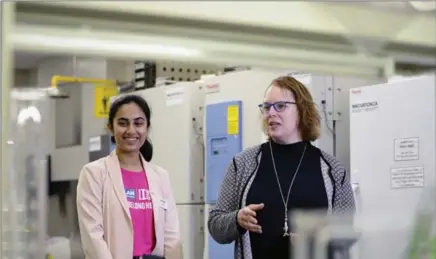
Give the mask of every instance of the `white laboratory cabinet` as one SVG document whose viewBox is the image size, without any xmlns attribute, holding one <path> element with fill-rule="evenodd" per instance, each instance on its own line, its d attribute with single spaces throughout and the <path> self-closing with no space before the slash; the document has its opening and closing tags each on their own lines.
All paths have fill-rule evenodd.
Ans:
<svg viewBox="0 0 436 259">
<path fill-rule="evenodd" d="M 169 174 L 179 216 L 184 258 L 202 258 L 204 247 L 204 215 L 205 203 L 204 198 L 203 147 L 201 131 L 203 120 L 202 111 L 204 103 L 204 94 L 200 86 L 192 82 L 181 82 L 171 85 L 152 88 L 135 92 L 133 93 L 143 97 L 151 107 L 151 124 L 149 136 L 153 145 L 153 157 L 151 162 L 167 170 Z"/>
<path fill-rule="evenodd" d="M 423 195 L 423 191 L 435 184 L 435 115 L 435 74 L 394 80 L 385 84 L 350 89 L 350 141 L 351 175 L 358 211 L 356 223 L 357 228 L 361 230 L 362 235 L 358 245 L 358 258 L 362 259 L 371 258 L 381 258 L 400 259 L 404 258 L 411 237 L 416 211 Z"/>
</svg>

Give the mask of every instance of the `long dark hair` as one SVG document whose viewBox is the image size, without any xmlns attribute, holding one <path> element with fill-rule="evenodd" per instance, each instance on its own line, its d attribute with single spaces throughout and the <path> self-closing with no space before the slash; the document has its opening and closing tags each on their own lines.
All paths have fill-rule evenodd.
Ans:
<svg viewBox="0 0 436 259">
<path fill-rule="evenodd" d="M 137 95 L 127 95 L 119 98 L 114 101 L 110 108 L 109 115 L 108 126 L 113 130 L 113 121 L 116 114 L 121 107 L 122 106 L 127 104 L 134 103 L 139 106 L 144 113 L 146 118 L 147 124 L 148 129 L 151 125 L 150 119 L 151 117 L 151 111 L 149 106 L 147 102 L 141 97 Z M 140 152 L 146 161 L 149 162 L 151 161 L 153 154 L 153 147 L 151 142 L 148 137 L 145 142 L 140 149 Z M 115 139 L 113 135 L 110 140 L 115 144 Z"/>
</svg>

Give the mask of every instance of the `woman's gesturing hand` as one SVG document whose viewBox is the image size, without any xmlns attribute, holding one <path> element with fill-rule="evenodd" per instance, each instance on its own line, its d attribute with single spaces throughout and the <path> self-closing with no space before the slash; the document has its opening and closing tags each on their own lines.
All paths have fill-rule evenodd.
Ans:
<svg viewBox="0 0 436 259">
<path fill-rule="evenodd" d="M 258 211 L 264 208 L 264 204 L 262 203 L 260 204 L 252 204 L 245 207 L 239 210 L 237 216 L 237 221 L 240 226 L 249 231 L 258 233 L 262 233 L 262 230 L 260 225 L 258 225 L 258 222 L 256 218 L 256 211 Z"/>
</svg>

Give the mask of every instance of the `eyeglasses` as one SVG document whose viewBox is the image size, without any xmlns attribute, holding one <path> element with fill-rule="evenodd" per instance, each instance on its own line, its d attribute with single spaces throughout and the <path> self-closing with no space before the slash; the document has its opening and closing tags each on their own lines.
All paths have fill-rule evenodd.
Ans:
<svg viewBox="0 0 436 259">
<path fill-rule="evenodd" d="M 288 106 L 290 104 L 296 104 L 295 102 L 283 101 L 278 101 L 280 102 L 270 103 L 263 103 L 258 105 L 259 108 L 262 113 L 267 112 L 269 111 L 272 106 L 276 112 L 281 112 L 285 110 Z"/>
</svg>

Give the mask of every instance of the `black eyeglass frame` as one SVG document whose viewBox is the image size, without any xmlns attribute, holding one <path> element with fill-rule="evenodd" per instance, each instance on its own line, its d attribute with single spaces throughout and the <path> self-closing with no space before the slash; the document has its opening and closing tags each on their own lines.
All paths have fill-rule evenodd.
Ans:
<svg viewBox="0 0 436 259">
<path fill-rule="evenodd" d="M 258 107 L 262 113 L 269 111 L 272 106 L 276 112 L 280 112 L 284 110 L 289 104 L 296 104 L 296 102 L 286 101 L 277 101 L 279 102 L 270 103 L 264 102 L 266 103 L 259 104 Z M 277 105 L 284 105 L 283 109 L 278 108 Z M 264 109 L 267 108 L 266 110 Z"/>
</svg>

